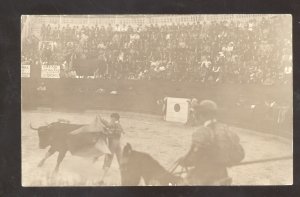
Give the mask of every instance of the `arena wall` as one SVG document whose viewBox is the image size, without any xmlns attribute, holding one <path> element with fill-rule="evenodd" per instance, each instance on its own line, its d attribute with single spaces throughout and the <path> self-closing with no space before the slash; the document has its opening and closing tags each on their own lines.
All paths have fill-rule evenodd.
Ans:
<svg viewBox="0 0 300 197">
<path fill-rule="evenodd" d="M 292 121 L 292 111 L 290 105 L 288 112 L 284 114 L 284 121 L 278 124 L 280 110 L 275 109 L 271 112 L 265 112 L 268 110 L 265 106 L 266 98 L 271 98 L 280 104 L 284 103 L 288 105 L 293 101 L 287 101 L 286 98 L 292 98 L 292 90 L 287 85 L 267 86 L 251 84 L 222 84 L 216 85 L 200 84 L 187 82 L 153 81 L 117 80 L 77 79 L 43 79 L 47 90 L 41 93 L 36 90 L 42 79 L 22 78 L 22 106 L 24 110 L 31 110 L 40 107 L 49 107 L 55 110 L 80 111 L 89 110 L 107 110 L 130 111 L 142 113 L 161 114 L 162 106 L 158 104 L 158 100 L 166 96 L 172 97 L 206 99 L 212 99 L 216 101 L 220 107 L 220 117 L 223 121 L 249 128 L 272 132 L 292 131 L 290 122 Z M 238 106 L 239 98 L 241 95 L 248 100 L 242 106 Z M 266 113 L 272 113 L 270 118 L 266 118 Z"/>
</svg>

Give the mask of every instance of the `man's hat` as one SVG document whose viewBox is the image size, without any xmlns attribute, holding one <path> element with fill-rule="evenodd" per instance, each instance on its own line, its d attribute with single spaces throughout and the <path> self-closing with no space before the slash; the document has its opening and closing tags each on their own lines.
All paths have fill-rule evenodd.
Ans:
<svg viewBox="0 0 300 197">
<path fill-rule="evenodd" d="M 117 113 L 113 113 L 112 112 L 111 117 L 114 118 L 118 120 L 120 119 L 120 115 Z"/>
<path fill-rule="evenodd" d="M 214 101 L 210 100 L 202 100 L 199 105 L 199 107 L 203 109 L 204 110 L 213 111 L 217 111 L 218 107 L 216 103 Z"/>
<path fill-rule="evenodd" d="M 210 100 L 202 100 L 199 105 L 198 104 L 195 108 L 197 113 L 198 112 L 200 114 L 212 116 L 215 116 L 218 109 L 218 107 L 216 103 L 214 101 Z"/>
</svg>

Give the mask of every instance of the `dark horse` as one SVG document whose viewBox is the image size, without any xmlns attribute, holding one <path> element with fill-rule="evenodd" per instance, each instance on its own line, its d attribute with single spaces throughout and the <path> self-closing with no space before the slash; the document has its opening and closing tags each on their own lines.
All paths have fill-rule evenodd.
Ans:
<svg viewBox="0 0 300 197">
<path fill-rule="evenodd" d="M 143 178 L 146 185 L 178 185 L 181 181 L 181 177 L 173 175 L 169 172 L 162 166 L 152 157 L 146 153 L 133 150 L 130 144 L 128 142 L 123 149 L 123 152 L 121 164 L 121 180 L 123 186 L 137 186 L 140 182 L 141 178 Z"/>
</svg>

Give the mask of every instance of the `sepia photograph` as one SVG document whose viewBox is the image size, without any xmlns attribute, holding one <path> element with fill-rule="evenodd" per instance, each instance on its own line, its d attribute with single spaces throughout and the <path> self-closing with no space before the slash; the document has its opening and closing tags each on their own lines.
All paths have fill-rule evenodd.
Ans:
<svg viewBox="0 0 300 197">
<path fill-rule="evenodd" d="M 149 15 L 21 15 L 21 22 L 21 182 L 23 187 L 84 186 L 227 186 L 293 185 L 293 84 L 292 15 L 286 14 L 201 14 Z"/>
</svg>

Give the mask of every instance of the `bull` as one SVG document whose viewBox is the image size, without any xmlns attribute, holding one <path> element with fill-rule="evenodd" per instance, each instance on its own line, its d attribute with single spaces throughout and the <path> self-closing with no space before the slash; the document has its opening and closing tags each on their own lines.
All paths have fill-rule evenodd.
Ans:
<svg viewBox="0 0 300 197">
<path fill-rule="evenodd" d="M 30 123 L 30 128 L 38 132 L 39 144 L 39 149 L 44 149 L 49 148 L 45 155 L 43 159 L 39 162 L 38 167 L 41 167 L 49 157 L 51 157 L 54 153 L 58 152 L 57 162 L 55 167 L 54 172 L 58 172 L 60 165 L 64 158 L 67 152 L 70 151 L 72 155 L 76 155 L 83 156 L 82 151 L 83 149 L 87 150 L 96 149 L 93 153 L 93 157 L 98 157 L 101 155 L 110 153 L 107 146 L 105 142 L 105 134 L 102 128 L 96 128 L 99 130 L 96 132 L 81 132 L 89 130 L 90 125 L 76 124 L 72 124 L 58 121 L 52 123 L 45 126 L 41 126 L 35 129 Z"/>
</svg>

